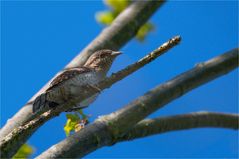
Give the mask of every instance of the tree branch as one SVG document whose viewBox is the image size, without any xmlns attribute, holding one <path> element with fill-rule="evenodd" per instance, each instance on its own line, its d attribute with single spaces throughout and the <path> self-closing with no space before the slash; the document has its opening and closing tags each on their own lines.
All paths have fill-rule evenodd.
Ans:
<svg viewBox="0 0 239 159">
<path fill-rule="evenodd" d="M 191 90 L 214 79 L 218 77 L 226 74 L 234 69 L 238 67 L 238 49 L 234 49 L 224 54 L 203 63 L 199 64 L 192 69 L 182 74 L 167 82 L 156 87 L 123 108 L 115 112 L 105 116 L 101 117 L 95 121 L 84 128 L 83 130 L 72 135 L 55 145 L 54 145 L 46 151 L 41 154 L 38 158 L 40 159 L 51 158 L 65 158 L 69 157 L 71 158 L 82 157 L 95 150 L 99 148 L 104 146 L 111 145 L 117 141 L 117 139 L 123 136 L 128 132 L 140 121 L 150 114 L 164 106 L 168 103 L 185 94 Z"/>
<path fill-rule="evenodd" d="M 134 37 L 138 30 L 152 15 L 165 1 L 156 1 L 150 0 L 148 1 L 137 1 L 133 3 L 118 16 L 111 25 L 105 29 L 100 33 L 98 37 L 97 37 L 66 66 L 66 68 L 81 66 L 85 63 L 89 56 L 93 54 L 97 50 L 106 48 L 108 49 L 117 50 Z M 27 121 L 32 117 L 32 104 L 35 98 L 45 91 L 49 86 L 50 81 L 46 85 L 29 100 L 27 104 L 20 109 L 12 118 L 8 120 L 4 127 L 1 128 L 0 133 L 0 138 L 2 139 L 12 131 Z M 60 72 L 52 78 L 53 80 Z"/>
<path fill-rule="evenodd" d="M 97 93 L 95 89 L 88 89 L 84 91 L 81 90 L 80 94 L 75 98 L 70 100 L 66 103 L 63 105 L 58 106 L 56 109 L 51 109 L 46 112 L 23 125 L 18 128 L 15 129 L 4 138 L 0 141 L 0 145 L 2 153 L 1 155 L 4 157 L 8 157 L 14 155 L 15 153 L 20 147 L 37 129 L 39 127 L 52 118 L 67 110 L 71 107 L 83 100 Z M 112 75 L 101 82 L 96 86 L 102 90 L 103 90 L 109 87 L 118 81 L 119 81 L 124 78 L 141 68 L 145 65 L 152 61 L 176 45 L 180 42 L 180 38 L 181 37 L 177 36 L 168 41 L 162 45 L 157 49 L 147 55 L 146 56 L 135 63 L 116 73 L 112 74 Z M 76 97 L 76 95 L 71 95 L 72 97 Z"/>
<path fill-rule="evenodd" d="M 230 114 L 211 112 L 196 112 L 192 113 L 180 115 L 177 115 L 165 117 L 161 117 L 153 119 L 146 119 L 141 121 L 137 124 L 128 132 L 123 136 L 122 136 L 115 140 L 116 144 L 118 142 L 132 140 L 153 135 L 158 134 L 164 133 L 172 131 L 189 129 L 196 128 L 211 127 L 220 128 L 224 128 L 237 130 L 239 127 L 239 115 L 237 114 Z"/>
</svg>

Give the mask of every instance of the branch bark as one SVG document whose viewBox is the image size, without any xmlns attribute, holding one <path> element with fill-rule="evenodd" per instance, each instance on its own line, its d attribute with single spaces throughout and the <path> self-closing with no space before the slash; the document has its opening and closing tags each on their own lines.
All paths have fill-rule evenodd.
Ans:
<svg viewBox="0 0 239 159">
<path fill-rule="evenodd" d="M 23 125 L 18 128 L 15 129 L 0 141 L 0 147 L 2 152 L 1 156 L 4 157 L 10 157 L 16 153 L 16 152 L 20 147 L 37 129 L 39 127 L 52 118 L 67 110 L 75 104 L 97 93 L 95 89 L 88 89 L 86 90 L 81 92 L 77 97 L 77 98 L 69 100 L 68 102 L 63 105 L 59 106 L 55 109 L 53 109 L 49 110 L 41 115 L 36 117 L 32 120 Z M 158 57 L 163 54 L 171 48 L 178 44 L 180 41 L 180 37 L 176 36 L 165 43 L 158 48 L 141 59 L 137 62 L 116 73 L 112 74 L 112 75 L 101 82 L 96 86 L 102 90 L 103 90 L 109 87 L 118 81 L 119 81 L 124 78 L 151 62 Z M 75 97 L 77 95 L 71 95 Z"/>
<path fill-rule="evenodd" d="M 69 157 L 71 158 L 82 157 L 95 150 L 101 147 L 111 145 L 115 143 L 117 139 L 123 136 L 133 128 L 138 122 L 142 120 L 150 114 L 164 106 L 168 103 L 185 94 L 191 90 L 214 79 L 218 77 L 226 74 L 234 69 L 238 67 L 238 49 L 234 49 L 224 54 L 203 63 L 199 64 L 192 69 L 182 74 L 167 82 L 156 87 L 123 108 L 115 112 L 105 116 L 101 117 L 91 124 L 86 127 L 81 131 L 74 134 L 50 148 L 39 156 L 38 155 L 38 159 L 53 158 L 65 158 Z"/>
<path fill-rule="evenodd" d="M 215 113 L 217 112 L 208 112 L 204 111 L 206 112 L 196 112 L 187 114 L 170 116 L 166 117 L 161 117 L 153 119 L 147 119 L 143 120 L 138 123 L 128 132 L 123 136 L 119 137 L 115 142 L 119 142 L 132 140 L 149 136 L 173 131 L 190 129 L 195 128 L 213 127 L 216 128 L 225 128 L 234 130 L 238 130 L 239 126 L 239 115 L 237 114 Z"/>
<path fill-rule="evenodd" d="M 97 50 L 106 48 L 108 49 L 117 50 L 134 37 L 138 30 L 153 14 L 165 1 L 156 1 L 150 0 L 148 1 L 137 1 L 133 3 L 115 19 L 111 26 L 108 27 L 101 32 L 98 37 L 97 37 L 68 64 L 66 68 L 76 67 L 77 66 L 81 66 L 85 63 L 89 56 L 93 54 Z M 1 128 L 0 133 L 0 138 L 3 138 L 12 131 L 27 121 L 32 117 L 32 103 L 36 97 L 46 90 L 49 86 L 50 81 L 46 85 L 29 100 L 27 104 L 20 109 L 12 118 L 8 120 L 4 127 Z M 52 78 L 56 77 L 60 72 Z"/>
</svg>

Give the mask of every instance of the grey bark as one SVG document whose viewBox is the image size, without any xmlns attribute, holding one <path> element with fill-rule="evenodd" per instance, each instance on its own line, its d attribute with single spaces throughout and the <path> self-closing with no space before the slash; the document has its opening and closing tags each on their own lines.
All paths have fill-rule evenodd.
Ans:
<svg viewBox="0 0 239 159">
<path fill-rule="evenodd" d="M 38 159 L 53 158 L 65 158 L 69 157 L 71 158 L 82 157 L 95 150 L 99 148 L 104 146 L 108 146 L 114 144 L 119 138 L 124 136 L 128 132 L 140 121 L 155 111 L 161 108 L 170 102 L 189 92 L 189 91 L 218 77 L 226 74 L 234 69 L 238 67 L 238 49 L 234 49 L 213 59 L 199 64 L 192 69 L 156 87 L 134 101 L 130 103 L 121 109 L 108 115 L 101 117 L 91 124 L 83 129 L 83 130 L 72 135 L 55 145 L 54 145 L 40 155 L 39 154 Z"/>
<path fill-rule="evenodd" d="M 7 135 L 2 139 L 0 140 L 1 156 L 4 157 L 10 157 L 16 153 L 16 152 L 20 147 L 37 129 L 39 127 L 52 118 L 59 115 L 62 112 L 66 111 L 76 103 L 78 103 L 95 94 L 99 92 L 95 89 L 86 88 L 86 90 L 81 90 L 80 94 L 75 95 L 77 94 L 71 95 L 71 96 L 76 98 L 66 101 L 68 102 L 64 104 L 56 107 L 55 109 L 51 109 L 46 112 L 42 114 L 36 114 L 33 119 L 29 121 L 15 129 Z M 95 87 L 99 88 L 99 89 L 103 90 L 109 87 L 118 81 L 119 81 L 124 78 L 141 68 L 169 50 L 169 49 L 173 47 L 179 43 L 181 38 L 178 36 L 176 36 L 165 43 L 158 48 L 141 59 L 133 64 L 132 64 L 118 72 L 113 74 L 109 77 L 105 79 L 97 85 Z"/>
<path fill-rule="evenodd" d="M 132 140 L 149 136 L 154 135 L 160 134 L 168 132 L 180 130 L 184 130 L 196 128 L 223 128 L 235 130 L 238 130 L 239 126 L 239 115 L 237 114 L 229 114 L 223 113 L 209 112 L 203 111 L 205 112 L 197 112 L 186 114 L 163 117 L 162 117 L 151 119 L 147 119 L 143 120 L 138 123 L 128 132 L 123 136 L 117 138 L 115 142 L 117 143 L 119 142 Z"/>
<path fill-rule="evenodd" d="M 112 25 L 103 30 L 99 35 L 68 64 L 67 64 L 66 68 L 74 67 L 78 66 L 82 66 L 90 55 L 94 53 L 94 51 L 105 48 L 114 50 L 118 50 L 120 48 L 131 39 L 134 37 L 138 30 L 152 15 L 163 3 L 165 1 L 156 1 L 151 0 L 147 1 L 137 1 L 133 3 L 124 11 L 116 18 Z M 6 124 L 1 128 L 0 133 L 0 137 L 1 139 L 28 120 L 32 117 L 32 103 L 36 97 L 46 90 L 49 86 L 50 81 L 46 85 L 29 100 L 27 104 L 22 107 L 12 118 L 8 120 Z M 59 72 L 55 77 L 60 73 Z"/>
</svg>

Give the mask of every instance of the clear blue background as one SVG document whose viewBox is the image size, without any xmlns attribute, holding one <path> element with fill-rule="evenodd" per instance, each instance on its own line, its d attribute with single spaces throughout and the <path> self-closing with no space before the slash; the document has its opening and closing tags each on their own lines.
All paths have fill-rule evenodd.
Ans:
<svg viewBox="0 0 239 159">
<path fill-rule="evenodd" d="M 107 9 L 102 1 L 58 2 L 3 1 L 2 5 L 1 42 L 1 127 L 11 117 L 55 74 L 61 69 L 101 32 L 103 27 L 95 21 L 95 12 Z M 104 115 L 116 110 L 155 86 L 191 68 L 196 64 L 218 55 L 238 46 L 238 3 L 234 1 L 209 2 L 171 1 L 164 4 L 151 19 L 157 29 L 147 37 L 146 41 L 142 43 L 132 40 L 120 50 L 125 53 L 115 61 L 111 71 L 116 71 L 137 60 L 173 36 L 180 34 L 183 39 L 181 44 L 173 49 L 168 53 L 102 93 L 95 103 L 84 111 L 92 115 L 91 120 L 100 115 Z M 149 137 L 129 142 L 120 143 L 113 146 L 100 149 L 86 157 L 98 157 L 108 158 L 125 157 L 210 157 L 229 157 L 236 158 L 238 154 L 238 132 L 232 130 L 207 128 L 173 132 Z M 199 111 L 203 110 L 233 113 L 238 113 L 238 83 L 237 70 L 234 71 L 201 87 L 194 90 L 151 115 L 153 117 Z M 49 147 L 65 138 L 63 127 L 65 123 L 65 113 L 44 125 L 30 138 L 29 143 L 36 147 L 35 157 Z"/>
</svg>

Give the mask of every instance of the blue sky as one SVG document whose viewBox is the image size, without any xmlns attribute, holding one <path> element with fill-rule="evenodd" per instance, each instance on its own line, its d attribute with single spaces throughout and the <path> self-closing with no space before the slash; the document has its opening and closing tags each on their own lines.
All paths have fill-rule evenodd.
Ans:
<svg viewBox="0 0 239 159">
<path fill-rule="evenodd" d="M 55 74 L 61 69 L 101 32 L 103 27 L 95 21 L 95 12 L 107 9 L 101 1 L 69 1 L 48 2 L 14 1 L 2 1 L 1 21 L 1 127 L 5 124 L 6 120 L 12 116 Z M 181 73 L 191 68 L 196 64 L 218 55 L 238 46 L 238 2 L 234 1 L 207 2 L 203 1 L 196 2 L 186 1 L 170 1 L 163 5 L 150 20 L 155 24 L 156 30 L 149 35 L 144 43 L 140 43 L 135 40 L 131 41 L 121 49 L 125 53 L 116 60 L 110 72 L 116 71 L 137 60 L 173 36 L 182 35 L 182 43 L 168 53 L 122 81 L 102 93 L 95 103 L 84 111 L 92 116 L 92 122 L 97 116 L 107 114 L 118 109 L 157 85 L 168 80 Z M 220 157 L 235 158 L 238 154 L 238 131 L 204 128 L 191 130 L 173 132 L 149 137 L 129 142 L 120 143 L 110 147 L 106 147 L 98 150 L 86 157 L 107 157 L 111 158 L 122 157 L 154 157 L 158 158 L 181 157 Z M 178 114 L 204 110 L 220 112 L 238 113 L 238 69 L 201 87 L 194 90 L 164 107 L 149 117 L 154 117 Z M 65 121 L 65 113 L 52 120 L 43 126 L 30 138 L 29 143 L 36 147 L 35 157 L 49 147 L 65 138 L 63 128 Z"/>
</svg>

